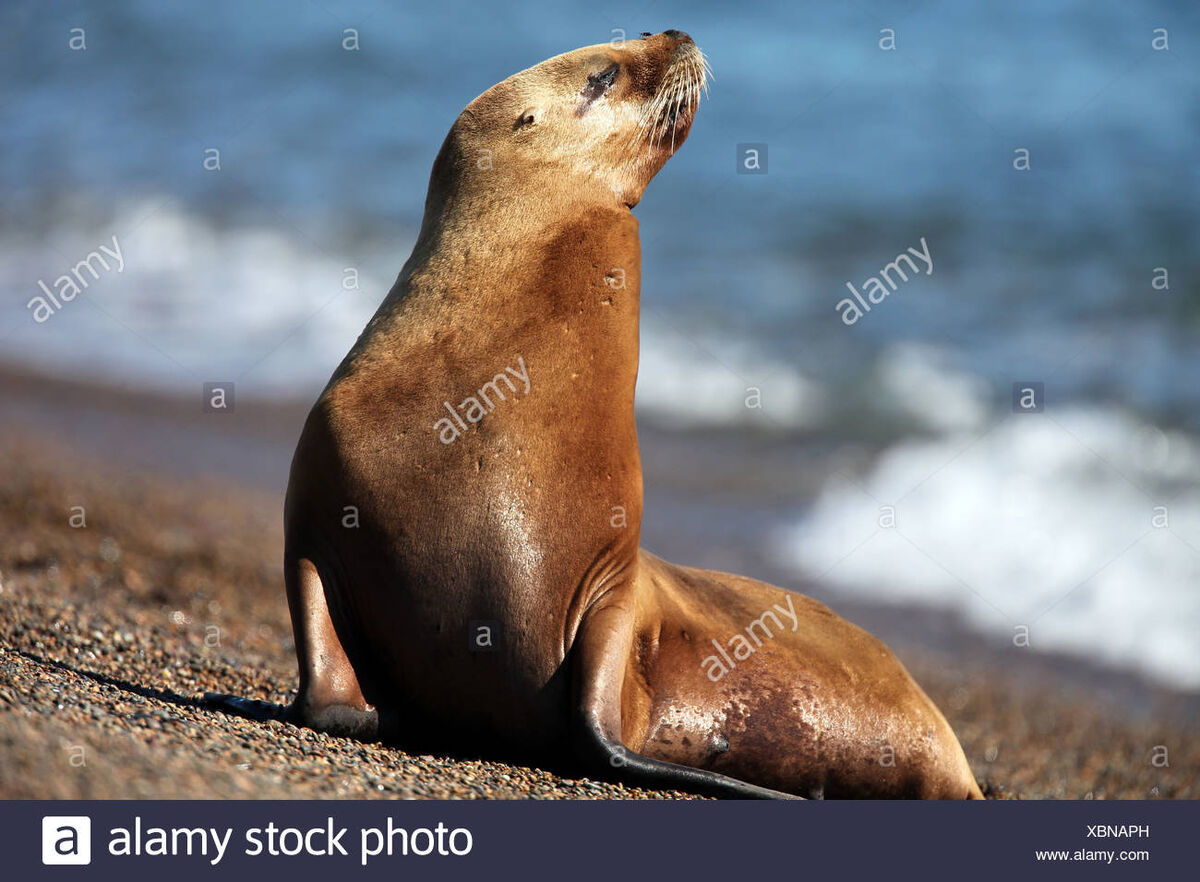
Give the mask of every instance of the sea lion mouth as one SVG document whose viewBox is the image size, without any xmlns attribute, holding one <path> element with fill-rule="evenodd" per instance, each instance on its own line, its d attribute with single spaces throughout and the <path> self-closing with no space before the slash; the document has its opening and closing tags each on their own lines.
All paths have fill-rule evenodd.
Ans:
<svg viewBox="0 0 1200 882">
<path fill-rule="evenodd" d="M 704 54 L 688 37 L 673 49 L 672 56 L 655 96 L 647 103 L 637 131 L 637 139 L 646 141 L 650 149 L 665 148 L 671 155 L 686 136 L 699 105 L 701 94 L 707 94 L 707 83 L 712 73 Z"/>
</svg>

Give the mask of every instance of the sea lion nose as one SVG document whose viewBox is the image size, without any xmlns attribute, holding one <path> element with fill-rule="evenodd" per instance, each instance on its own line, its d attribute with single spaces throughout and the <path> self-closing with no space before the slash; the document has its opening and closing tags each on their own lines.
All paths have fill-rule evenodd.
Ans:
<svg viewBox="0 0 1200 882">
<path fill-rule="evenodd" d="M 670 29 L 663 32 L 663 35 L 668 37 L 675 41 L 676 44 L 688 42 L 689 43 L 693 42 L 691 37 L 687 33 L 674 29 Z"/>
</svg>

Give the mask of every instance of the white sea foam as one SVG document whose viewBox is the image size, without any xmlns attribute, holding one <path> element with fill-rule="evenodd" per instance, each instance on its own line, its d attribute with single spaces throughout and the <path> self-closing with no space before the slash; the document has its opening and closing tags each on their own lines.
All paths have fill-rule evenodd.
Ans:
<svg viewBox="0 0 1200 882">
<path fill-rule="evenodd" d="M 146 387 L 175 390 L 198 389 L 204 381 L 240 380 L 255 394 L 308 393 L 321 386 L 362 329 L 391 283 L 360 264 L 358 290 L 343 289 L 344 269 L 359 261 L 337 256 L 335 246 L 306 243 L 298 232 L 259 226 L 217 227 L 178 209 L 173 202 L 149 201 L 128 206 L 107 223 L 62 230 L 50 242 L 9 237 L 0 252 L 0 275 L 5 292 L 0 313 L 0 333 L 7 333 L 4 352 L 62 376 L 108 377 Z M 69 265 L 61 255 L 83 255 L 113 234 L 118 235 L 125 258 L 124 272 L 93 282 L 86 292 L 41 324 L 35 324 L 26 303 L 38 293 L 39 278 L 53 288 L 54 277 Z"/>
<path fill-rule="evenodd" d="M 885 453 L 860 483 L 844 475 L 831 480 L 808 515 L 773 539 L 778 558 L 853 595 L 955 608 L 980 629 L 1008 640 L 1026 625 L 1032 649 L 1062 650 L 1134 669 L 1185 688 L 1200 688 L 1200 450 L 1191 438 L 1144 424 L 1121 412 L 1105 409 L 1075 409 L 1006 417 L 988 427 L 955 433 L 936 441 L 902 443 Z M 887 506 L 894 507 L 895 527 L 880 526 L 887 521 Z"/>
<path fill-rule="evenodd" d="M 769 429 L 808 427 L 818 424 L 826 415 L 825 396 L 821 387 L 804 377 L 792 366 L 762 354 L 760 348 L 723 334 L 702 333 L 686 334 L 651 318 L 643 318 L 640 337 L 641 351 L 636 403 L 639 412 L 664 422 L 679 425 L 758 427 Z"/>
<path fill-rule="evenodd" d="M 924 428 L 940 432 L 967 429 L 983 424 L 988 412 L 986 384 L 978 377 L 954 369 L 947 354 L 932 346 L 913 343 L 899 343 L 885 347 L 880 354 L 875 369 L 877 395 L 871 404 L 876 411 L 910 420 Z"/>
</svg>

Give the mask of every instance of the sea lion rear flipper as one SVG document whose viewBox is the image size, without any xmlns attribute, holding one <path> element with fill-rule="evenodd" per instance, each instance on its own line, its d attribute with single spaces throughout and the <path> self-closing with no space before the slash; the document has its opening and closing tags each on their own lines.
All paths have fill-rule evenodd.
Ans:
<svg viewBox="0 0 1200 882">
<path fill-rule="evenodd" d="M 675 789 L 723 798 L 762 799 L 796 799 L 800 797 L 752 784 L 714 772 L 655 759 L 630 751 L 621 740 L 622 705 L 621 700 L 624 675 L 633 633 L 633 615 L 619 603 L 593 606 L 583 618 L 573 650 L 573 738 L 576 755 L 597 775 L 615 778 L 632 785 L 653 789 Z"/>
</svg>

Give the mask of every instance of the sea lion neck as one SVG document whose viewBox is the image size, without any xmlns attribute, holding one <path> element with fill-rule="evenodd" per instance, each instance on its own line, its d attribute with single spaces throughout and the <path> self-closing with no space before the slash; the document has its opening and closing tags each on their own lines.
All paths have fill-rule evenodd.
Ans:
<svg viewBox="0 0 1200 882">
<path fill-rule="evenodd" d="M 508 253 L 528 251 L 529 243 L 544 240 L 585 213 L 609 209 L 628 212 L 627 200 L 602 176 L 579 167 L 578 163 L 553 156 L 530 156 L 506 136 L 496 136 L 468 108 L 450 129 L 434 161 L 428 184 L 422 223 L 412 258 L 419 262 L 422 254 L 464 250 L 500 263 Z"/>
<path fill-rule="evenodd" d="M 579 199 L 578 191 L 540 194 L 496 192 L 474 187 L 429 200 L 418 240 L 398 279 L 397 294 L 408 296 L 427 294 L 442 300 L 462 300 L 476 310 L 490 302 L 512 304 L 514 296 L 553 309 L 550 300 L 564 302 L 599 283 L 624 299 L 637 297 L 640 278 L 640 251 L 637 220 L 627 207 L 611 199 Z M 554 283 L 533 285 L 529 270 L 531 263 L 538 263 L 555 276 Z"/>
</svg>

